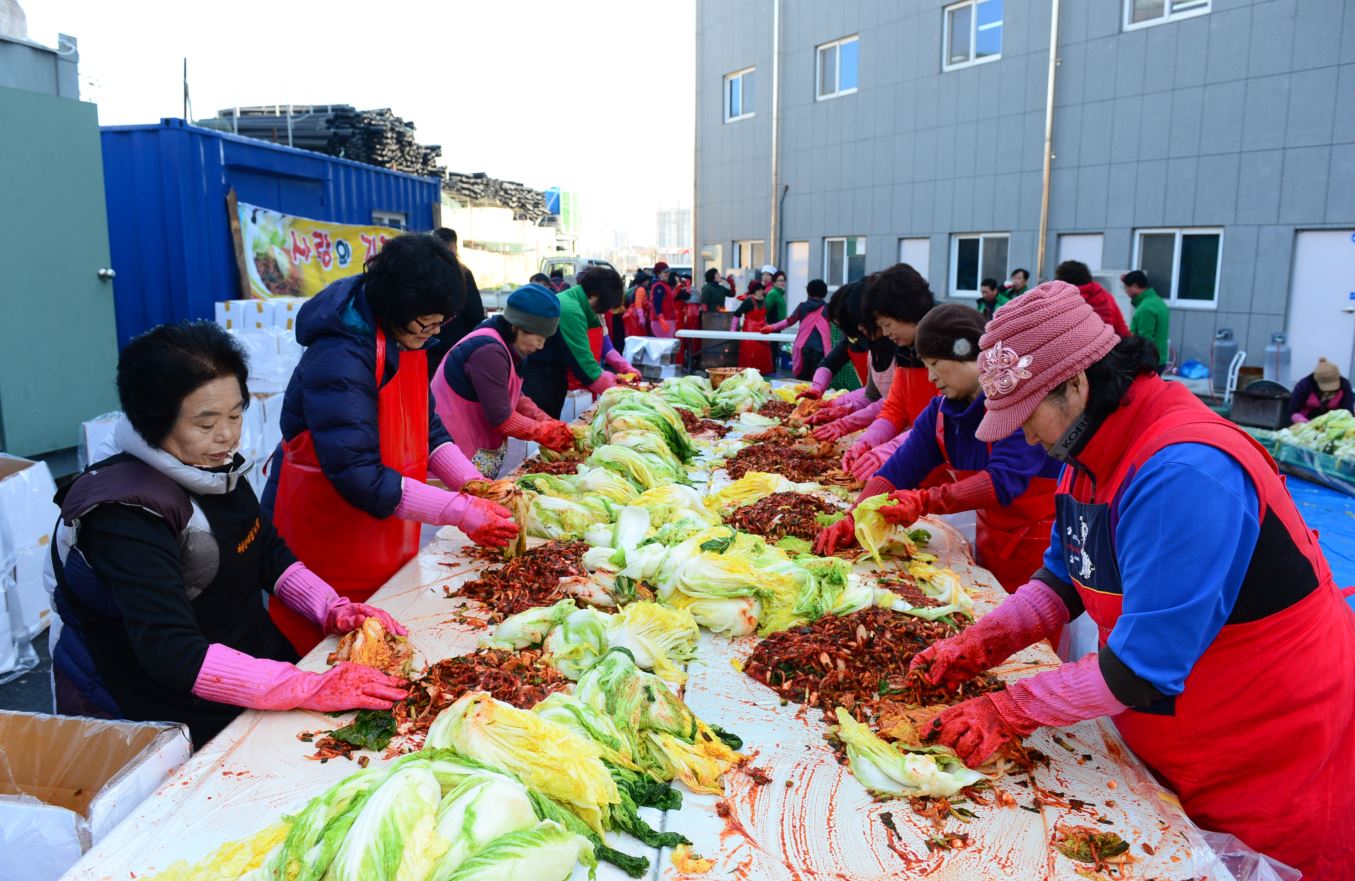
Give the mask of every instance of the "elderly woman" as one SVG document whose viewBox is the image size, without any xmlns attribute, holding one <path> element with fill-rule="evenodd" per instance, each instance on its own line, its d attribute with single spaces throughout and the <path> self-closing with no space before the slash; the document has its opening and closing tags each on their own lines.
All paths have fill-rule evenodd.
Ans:
<svg viewBox="0 0 1355 881">
<path fill-rule="evenodd" d="M 1157 376 L 1157 347 L 1142 337 L 1121 339 L 1072 285 L 1058 281 L 1039 286 L 1000 309 L 982 336 L 978 367 L 987 410 L 974 435 L 980 441 L 997 443 L 1018 429 L 1065 465 L 1055 498 L 1056 523 L 1042 567 L 997 609 L 960 633 L 919 653 L 912 668 L 932 683 L 964 682 L 1086 612 L 1099 629 L 1099 651 L 947 709 L 932 724 L 933 734 L 974 766 L 1005 742 L 1043 728 L 1109 716 L 1132 750 L 1178 795 L 1185 811 L 1202 827 L 1235 835 L 1249 846 L 1297 868 L 1312 881 L 1348 879 L 1355 852 L 1355 616 L 1343 600 L 1320 548 L 1263 447 L 1182 388 Z"/>
<path fill-rule="evenodd" d="M 64 714 L 183 722 L 200 747 L 246 707 L 260 710 L 386 708 L 405 695 L 403 682 L 369 668 L 343 662 L 322 674 L 296 669 L 297 654 L 264 612 L 261 590 L 324 633 L 347 632 L 373 616 L 398 635 L 405 631 L 382 610 L 345 599 L 295 557 L 264 515 L 245 474 L 251 465 L 237 453 L 243 413 L 249 402 L 245 357 L 237 343 L 213 323 L 159 326 L 129 343 L 118 361 L 117 385 L 124 416 L 114 431 L 118 453 L 93 465 L 59 495 L 55 605 L 63 625 L 53 658 L 58 711 Z"/>
<path fill-rule="evenodd" d="M 421 524 L 456 527 L 478 544 L 502 548 L 518 531 L 506 508 L 457 491 L 469 480 L 481 477 L 450 437 L 432 407 L 427 356 L 420 350 L 456 312 L 462 300 L 464 274 L 454 255 L 431 236 L 408 234 L 389 241 L 359 275 L 334 282 L 299 309 L 296 325 L 298 341 L 307 347 L 288 385 L 281 415 L 282 443 L 264 500 L 278 530 L 299 558 L 352 601 L 363 602 L 418 552 Z M 300 653 L 310 650 L 323 635 L 312 623 L 280 603 L 270 607 L 275 621 Z M 449 489 L 434 488 L 425 481 L 430 473 Z"/>
<path fill-rule="evenodd" d="M 522 392 L 522 360 L 541 349 L 558 328 L 561 310 L 557 294 L 533 283 L 511 293 L 501 314 L 488 319 L 461 340 L 446 356 L 433 379 L 432 387 L 438 415 L 464 454 L 470 458 L 478 471 L 493 478 L 499 474 L 504 461 L 509 437 L 535 442 L 551 450 L 562 451 L 573 445 L 573 434 L 565 423 L 550 417 Z"/>
</svg>

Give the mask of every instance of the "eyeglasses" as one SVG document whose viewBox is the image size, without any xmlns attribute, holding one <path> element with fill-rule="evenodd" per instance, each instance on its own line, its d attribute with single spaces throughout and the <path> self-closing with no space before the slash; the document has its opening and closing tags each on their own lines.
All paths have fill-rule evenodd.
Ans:
<svg viewBox="0 0 1355 881">
<path fill-rule="evenodd" d="M 425 324 L 416 318 L 411 321 L 418 327 L 420 333 L 437 333 L 445 324 L 450 322 L 451 318 L 449 317 L 443 319 Z"/>
</svg>

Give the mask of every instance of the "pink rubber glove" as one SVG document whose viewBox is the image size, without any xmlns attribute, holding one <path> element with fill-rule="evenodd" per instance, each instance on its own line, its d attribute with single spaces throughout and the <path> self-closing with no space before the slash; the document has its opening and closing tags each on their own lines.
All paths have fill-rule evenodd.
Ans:
<svg viewBox="0 0 1355 881">
<path fill-rule="evenodd" d="M 435 449 L 429 459 L 429 472 L 451 490 L 458 491 L 467 481 L 484 479 L 484 475 L 480 473 L 455 443 L 446 443 Z"/>
<path fill-rule="evenodd" d="M 884 401 L 880 399 L 872 403 L 866 404 L 858 409 L 845 413 L 842 417 L 822 426 L 813 433 L 815 438 L 822 441 L 832 441 L 870 426 L 875 420 L 882 408 Z"/>
<path fill-rule="evenodd" d="M 946 514 L 969 510 L 997 507 L 999 502 L 991 477 L 985 470 L 956 482 L 922 490 L 906 490 L 890 493 L 896 504 L 880 508 L 881 517 L 892 524 L 908 526 L 927 514 Z"/>
<path fill-rule="evenodd" d="M 861 480 L 865 480 L 878 471 L 894 454 L 907 438 L 910 429 L 873 448 L 858 459 L 852 470 L 853 476 Z"/>
<path fill-rule="evenodd" d="M 406 682 L 366 666 L 344 662 L 321 674 L 303 671 L 291 664 L 253 657 L 218 643 L 209 646 L 191 691 L 195 696 L 215 702 L 261 710 L 309 709 L 324 712 L 337 712 L 356 709 L 390 710 L 394 703 L 407 697 Z"/>
<path fill-rule="evenodd" d="M 935 643 L 916 655 L 910 665 L 910 671 L 918 671 L 929 684 L 955 687 L 1005 660 L 1016 652 L 1056 633 L 1070 620 L 1067 607 L 1050 586 L 1033 579 L 1005 599 L 1000 606 L 955 636 Z"/>
<path fill-rule="evenodd" d="M 588 390 L 599 397 L 609 389 L 613 387 L 617 384 L 617 378 L 614 373 L 604 370 L 597 380 L 596 380 L 588 386 Z"/>
<path fill-rule="evenodd" d="M 1299 424 L 1306 423 L 1310 421 L 1307 416 L 1297 412 L 1291 415 L 1291 424 Z"/>
<path fill-rule="evenodd" d="M 819 409 L 811 417 L 809 421 L 811 425 L 823 425 L 843 417 L 869 404 L 865 397 L 865 389 L 861 388 L 838 396 L 827 406 Z"/>
<path fill-rule="evenodd" d="M 833 372 L 824 367 L 819 367 L 814 371 L 810 388 L 797 394 L 798 398 L 820 399 L 831 383 Z"/>
<path fill-rule="evenodd" d="M 762 328 L 761 333 L 765 334 L 776 333 L 780 332 L 788 326 L 789 318 L 781 321 L 766 325 Z"/>
<path fill-rule="evenodd" d="M 865 431 L 852 446 L 843 457 L 843 468 L 850 472 L 857 461 L 866 453 L 875 447 L 893 438 L 898 432 L 894 423 L 887 419 L 877 418 Z"/>
<path fill-rule="evenodd" d="M 517 535 L 518 527 L 509 511 L 490 501 L 459 493 L 451 493 L 404 477 L 402 499 L 395 512 L 396 516 L 440 526 L 445 525 L 455 526 L 476 543 L 484 546 L 502 548 Z"/>
<path fill-rule="evenodd" d="M 952 747 L 966 764 L 972 767 L 981 764 L 1005 743 L 1017 737 L 1027 736 L 1040 727 L 1059 727 L 1102 716 L 1115 716 L 1127 709 L 1111 692 L 1100 669 L 1098 656 L 1093 653 L 1073 663 L 1019 681 L 1001 691 L 963 702 L 944 711 L 932 721 L 932 735 L 943 744 Z"/>
<path fill-rule="evenodd" d="M 274 596 L 288 607 L 319 627 L 327 634 L 342 634 L 358 628 L 367 617 L 374 617 L 381 621 L 386 631 L 401 636 L 407 635 L 406 629 L 384 610 L 364 603 L 354 603 L 340 596 L 327 582 L 306 567 L 304 563 L 297 562 L 284 571 L 274 587 Z"/>
<path fill-rule="evenodd" d="M 604 357 L 604 366 L 611 370 L 614 374 L 637 374 L 640 372 L 633 366 L 617 350 L 613 349 L 606 353 Z"/>
</svg>

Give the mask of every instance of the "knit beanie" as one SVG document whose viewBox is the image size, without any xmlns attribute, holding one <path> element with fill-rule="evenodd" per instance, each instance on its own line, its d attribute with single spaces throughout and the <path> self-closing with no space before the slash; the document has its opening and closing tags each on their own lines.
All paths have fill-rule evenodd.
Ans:
<svg viewBox="0 0 1355 881">
<path fill-rule="evenodd" d="M 931 309 L 917 325 L 914 349 L 919 357 L 958 361 L 974 361 L 979 355 L 979 341 L 984 331 L 984 320 L 976 309 L 960 304 L 945 304 Z"/>
<path fill-rule="evenodd" d="M 558 326 L 561 310 L 557 295 L 538 284 L 529 284 L 514 291 L 507 300 L 502 315 L 509 323 L 524 331 L 546 337 L 554 336 Z"/>
<path fill-rule="evenodd" d="M 1334 391 L 1340 388 L 1340 371 L 1338 367 L 1324 357 L 1320 357 L 1317 365 L 1313 372 L 1314 380 L 1322 391 Z"/>
<path fill-rule="evenodd" d="M 979 341 L 981 351 L 978 357 L 979 380 L 986 396 L 985 415 L 975 434 L 978 440 L 988 442 L 1000 441 L 1020 428 L 1050 391 L 1111 352 L 1119 338 L 1082 297 L 1077 287 L 1065 282 L 1053 281 L 1035 287 L 997 310 Z"/>
</svg>

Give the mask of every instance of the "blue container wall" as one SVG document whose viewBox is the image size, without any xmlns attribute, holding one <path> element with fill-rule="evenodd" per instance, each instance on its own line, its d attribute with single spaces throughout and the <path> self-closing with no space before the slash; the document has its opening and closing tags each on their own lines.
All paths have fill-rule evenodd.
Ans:
<svg viewBox="0 0 1355 881">
<path fill-rule="evenodd" d="M 132 336 L 161 323 L 212 316 L 215 301 L 239 298 L 241 290 L 226 206 L 226 194 L 233 186 L 240 201 L 292 215 L 340 223 L 372 225 L 372 211 L 403 212 L 409 231 L 430 231 L 440 196 L 439 181 L 190 126 L 179 120 L 163 120 L 159 125 L 107 127 L 102 130 L 104 174 L 119 342 L 123 346 Z"/>
</svg>

